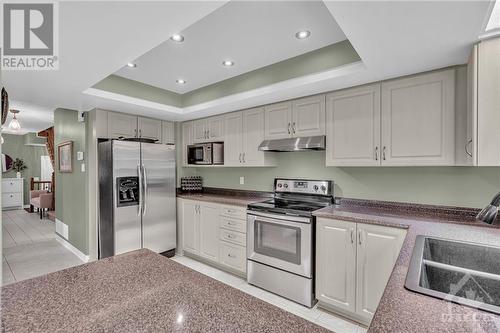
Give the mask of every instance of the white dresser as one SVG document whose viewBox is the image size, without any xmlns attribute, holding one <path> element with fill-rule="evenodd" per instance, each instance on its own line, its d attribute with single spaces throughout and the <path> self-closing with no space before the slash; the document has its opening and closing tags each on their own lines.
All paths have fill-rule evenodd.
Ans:
<svg viewBox="0 0 500 333">
<path fill-rule="evenodd" d="M 2 209 L 23 209 L 24 203 L 24 195 L 23 190 L 24 178 L 2 178 Z"/>
</svg>

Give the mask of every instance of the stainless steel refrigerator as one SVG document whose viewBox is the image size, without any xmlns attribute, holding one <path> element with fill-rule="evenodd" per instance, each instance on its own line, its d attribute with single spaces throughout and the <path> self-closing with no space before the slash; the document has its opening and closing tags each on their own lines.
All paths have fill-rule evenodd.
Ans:
<svg viewBox="0 0 500 333">
<path fill-rule="evenodd" d="M 99 251 L 99 259 L 142 248 L 147 248 L 159 253 L 176 250 L 176 188 L 175 165 L 175 149 L 171 146 L 149 143 L 114 140 L 98 143 L 99 161 L 98 167 L 99 181 L 99 233 L 98 237 Z"/>
</svg>

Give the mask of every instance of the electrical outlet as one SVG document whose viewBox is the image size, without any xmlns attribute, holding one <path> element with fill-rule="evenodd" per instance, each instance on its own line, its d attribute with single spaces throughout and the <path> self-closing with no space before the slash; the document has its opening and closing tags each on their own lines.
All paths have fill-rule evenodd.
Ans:
<svg viewBox="0 0 500 333">
<path fill-rule="evenodd" d="M 240 185 L 244 185 L 244 177 L 240 177 Z"/>
</svg>

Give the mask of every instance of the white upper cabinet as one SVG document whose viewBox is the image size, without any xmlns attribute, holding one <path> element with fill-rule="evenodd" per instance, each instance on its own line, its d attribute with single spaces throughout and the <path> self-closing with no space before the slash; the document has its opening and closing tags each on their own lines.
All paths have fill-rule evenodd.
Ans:
<svg viewBox="0 0 500 333">
<path fill-rule="evenodd" d="M 194 121 L 193 129 L 194 133 L 194 142 L 199 143 L 203 142 L 207 142 L 224 141 L 224 116 L 218 116 L 209 118 L 197 120 Z"/>
<path fill-rule="evenodd" d="M 162 138 L 161 142 L 164 144 L 174 144 L 175 142 L 175 136 L 174 123 L 172 122 L 166 121 L 162 121 Z"/>
<path fill-rule="evenodd" d="M 382 165 L 455 165 L 455 70 L 451 69 L 382 83 L 382 105 L 381 109 L 382 117 Z"/>
<path fill-rule="evenodd" d="M 367 322 L 371 320 L 377 308 L 401 249 L 406 233 L 404 229 L 357 223 L 357 230 L 358 235 L 356 279 L 356 314 L 362 318 Z"/>
<path fill-rule="evenodd" d="M 202 120 L 197 120 L 193 121 L 193 139 L 195 143 L 204 142 L 208 141 L 207 128 L 207 124 L 206 119 L 200 119 Z"/>
<path fill-rule="evenodd" d="M 326 96 L 326 120 L 327 124 L 326 135 L 327 140 L 326 145 L 326 166 L 363 166 L 380 165 L 380 84 L 372 85 L 331 93 Z"/>
<path fill-rule="evenodd" d="M 224 157 L 224 166 L 271 166 L 275 165 L 275 155 L 264 152 L 258 150 L 259 145 L 264 139 L 264 108 L 255 108 L 239 112 L 230 113 L 225 116 L 225 130 Z"/>
<path fill-rule="evenodd" d="M 235 112 L 227 114 L 224 118 L 225 120 L 225 132 L 224 155 L 224 166 L 241 166 L 242 160 L 242 112 Z"/>
<path fill-rule="evenodd" d="M 325 95 L 318 95 L 315 96 L 299 99 L 292 102 L 292 122 L 291 127 L 292 135 L 296 137 L 325 135 Z"/>
<path fill-rule="evenodd" d="M 283 102 L 279 103 L 270 105 L 264 107 L 265 113 L 265 139 L 274 139 L 287 138 L 291 136 L 291 118 L 292 102 Z"/>
<path fill-rule="evenodd" d="M 156 140 L 157 142 L 161 142 L 162 130 L 162 122 L 159 120 L 148 118 L 138 117 L 138 134 L 140 138 L 144 138 L 149 139 Z"/>
<path fill-rule="evenodd" d="M 477 149 L 477 159 L 476 164 L 479 166 L 500 166 L 500 130 L 499 132 L 500 121 L 500 38 L 495 38 L 482 41 L 478 44 L 477 51 L 477 58 L 473 60 L 478 74 L 472 79 L 476 81 L 474 85 L 476 89 L 477 95 L 473 101 L 476 110 L 472 110 L 477 126 L 477 143 L 474 144 Z"/>
<path fill-rule="evenodd" d="M 186 122 L 182 123 L 182 150 L 183 164 L 184 166 L 188 165 L 187 157 L 188 151 L 187 147 L 193 144 L 193 121 L 188 121 L 190 122 Z"/>
<path fill-rule="evenodd" d="M 289 102 L 290 101 L 269 105 L 264 107 L 265 113 L 265 139 L 277 139 L 295 137 L 325 135 L 325 95 L 318 95 L 299 99 Z"/>
<path fill-rule="evenodd" d="M 207 119 L 207 126 L 206 124 L 207 129 L 208 141 L 224 141 L 224 118 L 223 116 L 220 116 L 216 117 L 212 117 Z"/>
<path fill-rule="evenodd" d="M 108 138 L 134 138 L 138 136 L 137 129 L 137 116 L 126 114 L 119 113 L 115 112 L 108 112 Z"/>
</svg>

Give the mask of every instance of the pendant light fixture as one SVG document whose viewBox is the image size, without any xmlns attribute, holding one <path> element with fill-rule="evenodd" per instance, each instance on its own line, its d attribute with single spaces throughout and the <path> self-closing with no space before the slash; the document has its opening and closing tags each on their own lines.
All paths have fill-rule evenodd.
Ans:
<svg viewBox="0 0 500 333">
<path fill-rule="evenodd" d="M 13 118 L 10 122 L 8 128 L 14 131 L 19 131 L 21 128 L 21 126 L 19 122 L 16 117 L 16 116 L 19 112 L 19 110 L 17 110 L 11 109 L 10 112 L 13 113 Z"/>
</svg>

